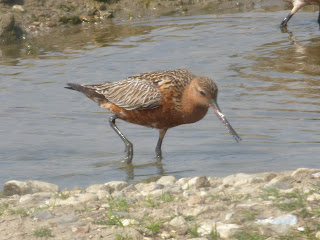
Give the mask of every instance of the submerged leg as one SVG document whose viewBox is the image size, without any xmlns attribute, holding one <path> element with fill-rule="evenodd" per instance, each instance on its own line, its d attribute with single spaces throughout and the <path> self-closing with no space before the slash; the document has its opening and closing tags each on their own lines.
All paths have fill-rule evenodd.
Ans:
<svg viewBox="0 0 320 240">
<path fill-rule="evenodd" d="M 319 7 L 319 11 L 318 20 L 319 25 L 320 23 L 320 5 Z"/>
<path fill-rule="evenodd" d="M 293 4 L 294 4 L 293 8 L 286 18 L 285 17 L 281 24 L 281 28 L 286 27 L 288 22 L 295 13 L 301 8 L 306 5 L 307 5 L 304 1 L 300 0 L 296 0 Z"/>
<path fill-rule="evenodd" d="M 288 22 L 293 15 L 290 13 L 287 15 L 288 16 L 284 18 L 280 25 L 281 28 L 286 27 Z"/>
<path fill-rule="evenodd" d="M 159 132 L 159 137 L 157 145 L 155 151 L 157 155 L 157 159 L 160 160 L 162 159 L 162 156 L 161 147 L 163 139 L 167 131 L 167 129 L 160 129 Z"/>
<path fill-rule="evenodd" d="M 126 155 L 125 160 L 127 164 L 130 164 L 132 162 L 133 154 L 133 145 L 122 133 L 117 126 L 116 127 L 115 121 L 118 117 L 115 115 L 114 115 L 109 118 L 109 123 L 113 130 L 118 134 L 125 144 L 125 151 Z"/>
</svg>

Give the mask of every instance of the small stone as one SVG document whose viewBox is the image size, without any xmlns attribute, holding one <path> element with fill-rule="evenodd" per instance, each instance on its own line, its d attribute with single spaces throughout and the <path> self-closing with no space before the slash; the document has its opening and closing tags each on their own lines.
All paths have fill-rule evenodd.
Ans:
<svg viewBox="0 0 320 240">
<path fill-rule="evenodd" d="M 126 196 L 123 192 L 119 191 L 115 191 L 110 195 L 115 199 L 127 198 L 126 197 Z"/>
<path fill-rule="evenodd" d="M 189 197 L 193 195 L 194 195 L 194 191 L 188 190 L 187 190 L 183 192 L 183 196 L 188 198 Z"/>
<path fill-rule="evenodd" d="M 204 238 L 198 237 L 200 238 L 189 238 L 191 239 L 188 238 L 187 240 L 207 240 L 209 238 Z"/>
<path fill-rule="evenodd" d="M 242 185 L 247 184 L 250 178 L 252 178 L 252 176 L 247 174 L 240 173 L 238 174 L 230 175 L 224 178 L 223 179 L 222 181 L 223 185 L 235 186 L 239 186 Z"/>
<path fill-rule="evenodd" d="M 96 194 L 92 193 L 86 193 L 77 195 L 75 196 L 78 196 L 78 201 L 82 203 L 86 203 L 99 200 L 98 196 Z"/>
<path fill-rule="evenodd" d="M 175 183 L 176 181 L 175 177 L 173 176 L 163 176 L 159 179 L 158 179 L 156 183 L 159 184 L 161 184 L 165 186 L 166 185 L 171 185 Z"/>
<path fill-rule="evenodd" d="M 34 198 L 31 194 L 27 194 L 23 196 L 22 195 L 19 201 L 21 203 L 27 203 L 35 199 Z"/>
<path fill-rule="evenodd" d="M 289 176 L 279 176 L 281 177 L 276 177 L 272 179 L 269 183 L 265 185 L 265 188 L 274 188 L 281 189 L 283 190 L 292 188 L 292 182 L 294 181 L 293 177 Z"/>
<path fill-rule="evenodd" d="M 320 194 L 314 193 L 312 194 L 307 197 L 307 201 L 313 201 L 320 200 Z"/>
<path fill-rule="evenodd" d="M 275 218 L 271 217 L 266 219 L 261 220 L 257 220 L 256 223 L 259 224 L 264 224 L 281 225 L 292 225 L 290 226 L 297 224 L 298 220 L 296 216 L 292 214 L 287 214 Z"/>
<path fill-rule="evenodd" d="M 198 176 L 200 177 L 196 177 L 192 178 L 188 181 L 182 186 L 182 189 L 186 190 L 187 189 L 194 187 L 197 189 L 205 187 L 210 187 L 210 183 L 206 177 L 204 176 Z"/>
<path fill-rule="evenodd" d="M 98 195 L 99 200 L 106 199 L 110 196 L 109 192 L 105 190 L 98 190 L 96 193 L 97 197 Z"/>
<path fill-rule="evenodd" d="M 51 198 L 54 194 L 55 193 L 49 192 L 37 192 L 39 193 L 35 193 L 31 195 L 38 200 L 43 200 Z"/>
<path fill-rule="evenodd" d="M 294 171 L 291 175 L 293 177 L 295 177 L 299 175 L 309 175 L 317 171 L 316 169 L 300 168 L 298 168 L 298 169 Z"/>
<path fill-rule="evenodd" d="M 229 221 L 227 220 L 230 220 L 234 213 L 232 212 L 227 214 L 226 213 L 225 220 Z"/>
<path fill-rule="evenodd" d="M 50 212 L 50 211 L 46 209 L 41 211 L 40 211 L 34 214 L 33 217 L 36 219 L 42 220 L 45 219 L 49 219 L 53 217 L 53 216 Z"/>
<path fill-rule="evenodd" d="M 191 179 L 189 178 L 182 178 L 178 180 L 177 179 L 176 184 L 177 184 L 181 186 L 185 185 L 185 183 L 186 183 Z"/>
<path fill-rule="evenodd" d="M 104 184 L 96 184 L 89 186 L 86 190 L 86 192 L 91 193 L 96 193 L 101 190 L 107 191 L 106 190 L 106 188 Z"/>
<path fill-rule="evenodd" d="M 312 176 L 316 178 L 320 178 L 320 172 L 319 172 L 312 174 Z"/>
<path fill-rule="evenodd" d="M 139 222 L 133 219 L 122 219 L 121 222 L 124 227 L 126 226 L 133 225 L 139 225 Z"/>
<path fill-rule="evenodd" d="M 320 239 L 320 231 L 317 231 L 315 237 L 318 239 Z"/>
<path fill-rule="evenodd" d="M 204 202 L 204 200 L 199 196 L 193 196 L 192 198 L 191 196 L 187 202 L 188 206 L 196 205 L 199 204 L 203 204 Z"/>
<path fill-rule="evenodd" d="M 154 182 L 150 182 L 152 183 L 144 184 L 142 183 L 136 184 L 136 188 L 140 191 L 142 195 L 146 196 L 147 195 L 151 192 L 155 190 L 162 189 L 163 189 L 164 186 L 162 184 L 158 184 Z"/>
<path fill-rule="evenodd" d="M 53 219 L 49 222 L 54 223 L 60 223 L 58 224 L 72 223 L 78 221 L 78 217 L 74 215 L 66 215 L 68 216 L 64 216 Z"/>
<path fill-rule="evenodd" d="M 13 5 L 12 8 L 13 11 L 20 12 L 24 12 L 25 11 L 23 7 L 20 5 Z"/>
<path fill-rule="evenodd" d="M 176 217 L 169 222 L 169 225 L 176 227 L 182 225 L 186 224 L 187 223 L 185 219 L 181 216 L 177 216 L 179 217 Z"/>
<path fill-rule="evenodd" d="M 226 224 L 218 222 L 216 228 L 216 229 L 219 234 L 221 238 L 229 239 L 235 232 L 239 230 L 240 226 L 236 224 Z"/>
<path fill-rule="evenodd" d="M 182 188 L 178 185 L 172 185 L 174 186 L 166 185 L 165 185 L 163 189 L 163 192 L 170 193 L 181 193 L 183 192 Z"/>
<path fill-rule="evenodd" d="M 201 236 L 205 236 L 215 231 L 217 231 L 222 239 L 230 239 L 230 236 L 236 231 L 240 228 L 240 226 L 236 224 L 227 224 L 219 222 L 217 222 L 213 220 L 205 220 L 199 227 L 197 231 Z"/>
<path fill-rule="evenodd" d="M 45 182 L 43 182 L 35 180 L 19 181 L 15 180 L 12 180 L 5 183 L 3 192 L 5 196 L 11 196 L 16 194 L 19 195 L 32 194 L 38 192 L 55 192 L 59 191 L 59 189 L 57 185 Z"/>
<path fill-rule="evenodd" d="M 138 191 L 137 190 L 137 188 L 132 184 L 130 184 L 130 185 L 122 189 L 121 191 L 125 193 L 130 193 Z"/>
<path fill-rule="evenodd" d="M 129 185 L 127 182 L 123 181 L 110 181 L 112 182 L 105 183 L 104 186 L 108 188 L 115 189 L 113 190 L 121 191 L 121 190 Z"/>
<path fill-rule="evenodd" d="M 162 239 L 169 239 L 171 236 L 171 234 L 165 231 L 161 233 L 160 236 Z"/>
<path fill-rule="evenodd" d="M 79 200 L 77 200 L 79 199 L 73 196 L 70 197 L 66 199 L 52 198 L 51 198 L 48 204 L 49 205 L 57 205 L 55 206 L 64 205 L 75 205 L 80 204 Z"/>
<path fill-rule="evenodd" d="M 169 222 L 169 225 L 173 227 L 174 227 L 175 232 L 177 232 L 179 234 L 184 234 L 186 233 L 188 228 L 186 220 L 181 216 L 178 216 L 176 217 Z"/>
<path fill-rule="evenodd" d="M 163 195 L 163 190 L 161 189 L 157 189 L 159 190 L 155 190 L 151 192 L 149 192 L 150 195 L 154 197 L 161 197 L 159 196 Z"/>
<path fill-rule="evenodd" d="M 90 226 L 88 224 L 87 226 L 81 227 L 77 227 L 75 232 L 81 233 L 84 234 L 89 233 L 90 230 Z"/>
<path fill-rule="evenodd" d="M 185 216 L 198 216 L 200 214 L 205 212 L 209 210 L 211 208 L 207 205 L 203 205 L 205 206 L 198 206 L 186 208 L 182 210 L 182 214 Z"/>
<path fill-rule="evenodd" d="M 301 232 L 304 232 L 305 230 L 305 228 L 303 227 L 298 227 L 297 230 Z"/>
<path fill-rule="evenodd" d="M 201 191 L 200 193 L 200 197 L 204 197 L 208 196 L 208 193 L 204 191 Z"/>
</svg>

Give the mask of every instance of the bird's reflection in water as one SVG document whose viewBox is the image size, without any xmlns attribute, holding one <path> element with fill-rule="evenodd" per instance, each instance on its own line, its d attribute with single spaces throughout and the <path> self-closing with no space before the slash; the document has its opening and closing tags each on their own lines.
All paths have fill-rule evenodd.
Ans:
<svg viewBox="0 0 320 240">
<path fill-rule="evenodd" d="M 131 182 L 136 182 L 140 180 L 145 180 L 145 178 L 158 178 L 167 174 L 164 169 L 164 164 L 160 161 L 154 161 L 149 163 L 139 164 L 127 164 L 122 161 L 116 160 L 112 160 L 114 161 L 103 162 L 99 162 L 94 164 L 96 168 L 98 168 L 110 166 L 115 166 L 114 170 L 119 170 L 125 173 L 125 177 L 124 181 Z M 155 167 L 156 169 L 156 174 L 152 174 L 148 175 L 144 174 L 136 174 L 135 171 L 139 169 L 154 168 Z"/>
</svg>

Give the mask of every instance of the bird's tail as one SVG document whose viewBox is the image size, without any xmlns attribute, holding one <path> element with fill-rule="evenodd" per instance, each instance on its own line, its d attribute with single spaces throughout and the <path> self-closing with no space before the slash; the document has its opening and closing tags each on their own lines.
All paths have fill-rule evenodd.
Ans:
<svg viewBox="0 0 320 240">
<path fill-rule="evenodd" d="M 87 97 L 96 102 L 100 102 L 98 101 L 101 100 L 105 99 L 105 96 L 101 94 L 96 92 L 94 89 L 87 87 L 84 85 L 77 84 L 73 83 L 67 83 L 68 86 L 65 87 L 66 89 L 75 90 L 79 92 L 84 93 Z"/>
</svg>

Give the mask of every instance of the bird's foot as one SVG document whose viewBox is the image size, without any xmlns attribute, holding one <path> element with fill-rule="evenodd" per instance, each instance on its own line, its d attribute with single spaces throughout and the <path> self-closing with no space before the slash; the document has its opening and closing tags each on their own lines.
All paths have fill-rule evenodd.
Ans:
<svg viewBox="0 0 320 240">
<path fill-rule="evenodd" d="M 122 162 L 129 164 L 133 163 L 132 162 L 133 156 L 133 145 L 132 143 L 128 141 L 125 145 L 125 157 Z"/>
<path fill-rule="evenodd" d="M 158 162 L 161 162 L 162 160 L 162 154 L 161 150 L 156 149 L 156 157 Z"/>
</svg>

